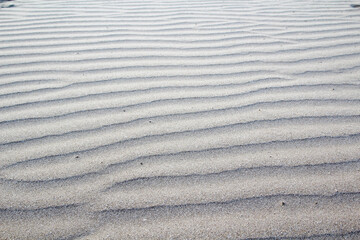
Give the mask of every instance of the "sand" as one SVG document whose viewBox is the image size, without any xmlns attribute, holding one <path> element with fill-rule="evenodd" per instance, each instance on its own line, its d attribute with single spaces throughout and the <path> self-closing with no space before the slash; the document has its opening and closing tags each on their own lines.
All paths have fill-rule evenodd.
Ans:
<svg viewBox="0 0 360 240">
<path fill-rule="evenodd" d="M 356 1 L 241 0 L 136 1 L 85 0 L 76 1 L 54 0 L 17 0 L 1 3 L 0 14 L 0 239 L 298 239 L 360 239 L 360 9 L 351 7 Z"/>
</svg>

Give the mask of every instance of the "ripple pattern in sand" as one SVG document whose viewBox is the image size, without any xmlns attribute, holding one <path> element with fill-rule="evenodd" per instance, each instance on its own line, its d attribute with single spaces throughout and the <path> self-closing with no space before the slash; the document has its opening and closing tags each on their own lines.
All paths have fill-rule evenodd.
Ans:
<svg viewBox="0 0 360 240">
<path fill-rule="evenodd" d="M 285 1 L 213 0 L 169 1 L 45 0 L 16 0 L 13 7 L 0 10 L 0 239 L 287 239 L 291 238 L 332 239 L 356 239 L 360 237 L 360 100 L 360 12 L 346 1 Z"/>
</svg>

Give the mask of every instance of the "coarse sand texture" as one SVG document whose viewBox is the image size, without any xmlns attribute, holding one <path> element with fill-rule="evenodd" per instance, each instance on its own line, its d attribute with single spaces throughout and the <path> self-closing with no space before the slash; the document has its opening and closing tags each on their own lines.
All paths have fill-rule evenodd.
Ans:
<svg viewBox="0 0 360 240">
<path fill-rule="evenodd" d="M 352 7 L 360 2 L 339 0 L 117 0 L 18 0 L 0 2 L 0 240 L 74 239 L 78 240 L 185 239 L 360 239 L 360 8 Z"/>
</svg>

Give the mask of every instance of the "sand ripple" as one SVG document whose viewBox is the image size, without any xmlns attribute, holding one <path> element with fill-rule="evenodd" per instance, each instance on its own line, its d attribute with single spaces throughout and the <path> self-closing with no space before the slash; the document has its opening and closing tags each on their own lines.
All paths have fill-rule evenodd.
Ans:
<svg viewBox="0 0 360 240">
<path fill-rule="evenodd" d="M 346 1 L 219 1 L 176 1 L 36 0 L 16 0 L 13 7 L 0 10 L 0 239 L 278 239 L 301 238 L 324 239 L 360 239 L 360 53 L 360 12 Z"/>
</svg>

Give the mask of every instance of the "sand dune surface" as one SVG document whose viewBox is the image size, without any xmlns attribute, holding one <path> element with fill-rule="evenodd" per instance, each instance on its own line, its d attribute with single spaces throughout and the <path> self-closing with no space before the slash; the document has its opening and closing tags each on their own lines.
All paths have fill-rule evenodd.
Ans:
<svg viewBox="0 0 360 240">
<path fill-rule="evenodd" d="M 1 1 L 0 16 L 0 239 L 360 239 L 360 10 L 347 1 L 247 0 L 148 0 L 142 1 L 82 0 L 76 1 L 54 0 Z"/>
</svg>

